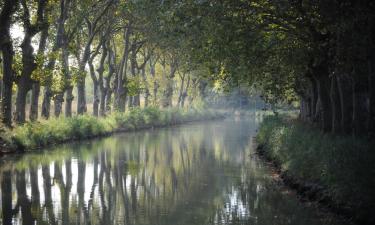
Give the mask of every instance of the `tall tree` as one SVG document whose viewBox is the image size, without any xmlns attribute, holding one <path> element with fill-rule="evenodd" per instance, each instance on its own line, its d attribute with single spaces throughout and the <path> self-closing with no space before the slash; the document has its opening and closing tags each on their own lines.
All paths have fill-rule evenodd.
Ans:
<svg viewBox="0 0 375 225">
<path fill-rule="evenodd" d="M 13 54 L 14 56 L 12 40 L 10 34 L 10 28 L 12 21 L 12 15 L 16 12 L 19 2 L 18 0 L 5 0 L 2 7 L 0 15 L 0 48 L 2 53 L 3 79 L 2 97 L 1 106 L 2 116 L 2 120 L 7 126 L 11 126 L 12 122 L 12 89 L 14 78 L 14 73 L 12 68 L 13 62 Z"/>
</svg>

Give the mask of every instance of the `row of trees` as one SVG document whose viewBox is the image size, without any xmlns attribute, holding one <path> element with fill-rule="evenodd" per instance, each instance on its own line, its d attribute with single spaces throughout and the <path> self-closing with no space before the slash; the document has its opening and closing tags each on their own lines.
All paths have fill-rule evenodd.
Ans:
<svg viewBox="0 0 375 225">
<path fill-rule="evenodd" d="M 151 6 L 140 4 L 136 1 L 108 0 L 57 0 L 5 0 L 0 3 L 0 43 L 2 68 L 0 72 L 2 76 L 1 89 L 2 120 L 6 125 L 11 126 L 13 118 L 20 125 L 27 120 L 27 110 L 31 121 L 37 120 L 40 114 L 45 118 L 65 114 L 68 118 L 74 114 L 73 103 L 76 103 L 76 114 L 82 114 L 87 112 L 88 103 L 92 103 L 92 113 L 96 116 L 116 110 L 124 113 L 126 104 L 130 107 L 144 105 L 158 105 L 169 108 L 173 104 L 183 107 L 187 101 L 192 102 L 198 95 L 198 88 L 202 80 L 198 75 L 204 72 L 203 68 L 189 66 L 182 52 L 163 46 L 164 41 L 154 41 L 156 36 L 148 27 L 155 19 L 144 16 Z M 21 33 L 19 41 L 14 33 Z M 88 90 L 91 98 L 87 100 Z M 29 102 L 30 108 L 26 108 Z"/>
<path fill-rule="evenodd" d="M 34 120 L 38 116 L 37 107 L 40 86 L 43 86 L 42 116 L 49 118 L 51 98 L 54 102 L 55 114 L 60 116 L 64 100 L 66 117 L 72 115 L 72 100 L 77 98 L 77 113 L 81 114 L 87 111 L 86 96 L 86 72 L 92 78 L 94 115 L 103 114 L 111 107 L 119 111 L 124 111 L 127 99 L 130 105 L 139 105 L 141 92 L 146 106 L 151 96 L 155 97 L 161 85 L 154 80 L 144 82 L 157 73 L 157 67 L 163 68 L 163 85 L 160 105 L 166 107 L 172 104 L 172 92 L 177 91 L 179 102 L 184 102 L 187 86 L 194 86 L 192 93 L 198 93 L 204 98 L 206 89 L 226 91 L 236 88 L 261 91 L 264 99 L 271 103 L 299 101 L 301 106 L 301 119 L 314 124 L 327 132 L 361 135 L 373 134 L 375 130 L 374 78 L 375 48 L 374 2 L 370 0 L 353 1 L 319 0 L 267 0 L 233 1 L 229 0 L 181 1 L 165 0 L 161 1 L 143 0 L 132 1 L 110 0 L 103 1 L 49 0 L 38 1 L 10 0 L 1 3 L 0 37 L 3 69 L 2 107 L 4 122 L 10 126 L 13 82 L 17 84 L 15 118 L 18 123 L 25 122 L 25 101 L 28 91 L 32 91 L 30 118 Z M 24 32 L 20 53 L 14 55 L 10 28 L 15 23 L 22 24 Z M 38 52 L 33 52 L 32 43 L 35 39 L 39 42 Z M 176 90 L 174 82 L 177 78 L 180 82 L 180 91 Z M 77 96 L 73 98 L 73 87 L 77 88 Z M 180 71 L 180 78 L 176 75 Z"/>
<path fill-rule="evenodd" d="M 331 0 L 264 0 L 236 1 L 226 0 L 220 1 L 208 0 L 206 1 L 165 1 L 158 9 L 159 13 L 168 18 L 169 29 L 162 26 L 155 26 L 156 29 L 185 40 L 184 45 L 178 46 L 189 52 L 190 59 L 206 66 L 210 71 L 209 80 L 227 87 L 247 86 L 261 90 L 264 98 L 271 103 L 299 101 L 301 106 L 301 117 L 304 121 L 315 124 L 327 132 L 361 135 L 375 134 L 375 98 L 374 91 L 375 69 L 375 2 L 370 0 L 345 0 L 341 1 Z M 143 0 L 144 4 L 151 4 L 150 1 Z"/>
</svg>

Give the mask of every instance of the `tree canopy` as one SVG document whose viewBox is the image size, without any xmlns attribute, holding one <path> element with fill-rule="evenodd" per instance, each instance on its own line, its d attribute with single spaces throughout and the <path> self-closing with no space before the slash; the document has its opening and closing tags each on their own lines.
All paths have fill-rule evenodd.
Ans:
<svg viewBox="0 0 375 225">
<path fill-rule="evenodd" d="M 31 93 L 30 120 L 38 119 L 39 98 L 42 94 L 41 115 L 46 118 L 50 117 L 51 101 L 54 102 L 54 116 L 60 116 L 64 104 L 66 116 L 72 116 L 72 103 L 76 103 L 76 113 L 81 114 L 87 111 L 87 94 L 95 115 L 104 115 L 113 110 L 124 111 L 127 105 L 131 107 L 152 104 L 168 107 L 175 104 L 184 105 L 186 96 L 193 102 L 199 97 L 203 99 L 209 90 L 226 92 L 240 87 L 247 90 L 256 90 L 267 101 L 273 104 L 299 102 L 301 110 L 301 120 L 318 125 L 324 131 L 338 133 L 373 134 L 375 129 L 374 78 L 375 53 L 374 48 L 375 32 L 374 2 L 369 0 L 354 1 L 318 0 L 311 1 L 301 0 L 191 0 L 183 1 L 161 0 L 102 0 L 88 1 L 66 0 L 5 0 L 0 5 L 0 41 L 2 56 L 2 105 L 3 121 L 10 126 L 12 119 L 12 92 L 16 93 L 15 122 L 25 123 L 27 96 Z M 24 32 L 20 46 L 15 46 L 11 31 L 15 26 Z"/>
</svg>

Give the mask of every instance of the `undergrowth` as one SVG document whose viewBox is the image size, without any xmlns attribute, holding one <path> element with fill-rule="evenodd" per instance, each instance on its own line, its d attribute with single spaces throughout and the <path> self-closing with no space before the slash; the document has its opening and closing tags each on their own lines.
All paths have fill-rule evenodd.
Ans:
<svg viewBox="0 0 375 225">
<path fill-rule="evenodd" d="M 118 131 L 128 131 L 146 128 L 165 126 L 184 123 L 192 121 L 219 118 L 219 114 L 209 110 L 201 110 L 193 108 L 189 109 L 181 109 L 177 108 L 165 109 L 160 109 L 153 107 L 145 108 L 134 108 L 124 113 L 114 113 L 105 117 L 98 118 L 90 115 L 81 115 L 68 118 L 64 117 L 54 118 L 47 120 L 43 120 L 35 122 L 28 122 L 21 126 L 18 126 L 13 129 L 2 132 L 2 139 L 10 146 L 14 149 L 19 149 L 28 150 L 63 142 L 70 140 L 76 140 L 109 134 Z"/>
</svg>

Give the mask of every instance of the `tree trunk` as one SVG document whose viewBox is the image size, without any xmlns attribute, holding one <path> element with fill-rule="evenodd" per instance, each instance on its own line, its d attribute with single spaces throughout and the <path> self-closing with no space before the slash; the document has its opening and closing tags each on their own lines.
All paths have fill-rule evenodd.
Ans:
<svg viewBox="0 0 375 225">
<path fill-rule="evenodd" d="M 69 59 L 68 44 L 65 36 L 63 42 L 64 42 L 62 50 L 62 63 L 64 72 L 65 86 L 65 93 L 66 91 L 65 98 L 65 116 L 67 117 L 71 117 L 72 115 L 72 103 L 74 99 L 73 92 L 73 88 L 72 79 L 69 68 Z"/>
<path fill-rule="evenodd" d="M 54 113 L 55 117 L 59 117 L 61 115 L 62 109 L 64 98 L 64 92 L 60 92 L 57 94 L 56 95 L 54 99 Z"/>
<path fill-rule="evenodd" d="M 25 80 L 22 80 L 22 81 L 18 83 L 18 87 L 16 99 L 16 100 L 15 121 L 19 124 L 21 124 L 25 123 L 26 113 L 26 102 L 27 94 L 29 90 L 29 85 L 28 83 L 27 85 Z"/>
<path fill-rule="evenodd" d="M 136 107 L 140 107 L 140 93 L 137 93 L 133 98 L 133 106 Z"/>
<path fill-rule="evenodd" d="M 351 79 L 347 76 L 345 75 L 341 75 L 337 77 L 337 83 L 339 94 L 341 110 L 341 124 L 342 132 L 346 134 L 350 134 L 352 131 L 353 108 L 352 84 L 352 83 Z"/>
<path fill-rule="evenodd" d="M 106 98 L 107 91 L 104 87 L 102 90 L 101 88 L 100 96 L 99 111 L 99 115 L 101 116 L 105 116 L 106 114 L 105 102 Z"/>
<path fill-rule="evenodd" d="M 38 118 L 39 99 L 40 91 L 40 86 L 39 82 L 37 82 L 33 84 L 32 89 L 31 98 L 30 113 L 29 117 L 31 121 L 36 121 Z"/>
<path fill-rule="evenodd" d="M 164 91 L 163 98 L 162 107 L 166 108 L 168 107 L 172 107 L 173 90 L 173 80 L 169 79 L 167 81 L 166 89 Z"/>
<path fill-rule="evenodd" d="M 2 111 L 3 119 L 2 117 L 3 122 L 6 126 L 10 127 L 12 123 L 12 97 L 13 75 L 13 71 L 12 67 L 13 61 L 13 49 L 11 41 L 9 39 L 9 42 L 5 44 L 2 45 L 1 48 L 3 56 L 3 80 L 2 99 L 1 103 L 2 103 Z"/>
<path fill-rule="evenodd" d="M 130 36 L 132 31 L 131 24 L 132 23 L 129 23 L 129 27 L 125 30 L 124 35 L 124 39 L 125 43 L 123 55 L 117 78 L 118 78 L 117 82 L 116 99 L 116 106 L 118 111 L 120 112 L 124 112 L 125 110 L 126 99 L 127 91 L 125 85 L 127 81 L 127 67 L 129 55 L 130 45 Z"/>
<path fill-rule="evenodd" d="M 181 105 L 182 109 L 184 107 L 186 98 L 188 96 L 187 92 L 188 94 L 188 90 L 190 86 L 190 76 L 188 76 L 187 80 L 187 84 L 181 99 Z"/>
<path fill-rule="evenodd" d="M 151 59 L 150 62 L 150 74 L 153 79 L 153 105 L 156 106 L 157 100 L 158 84 L 155 76 L 156 76 L 155 68 L 156 62 L 153 62 Z"/>
<path fill-rule="evenodd" d="M 89 65 L 90 75 L 92 79 L 93 83 L 93 115 L 96 117 L 98 117 L 99 113 L 99 100 L 100 102 L 99 95 L 99 83 L 97 78 L 96 77 L 95 70 L 93 64 L 93 60 L 95 56 L 89 60 Z"/>
<path fill-rule="evenodd" d="M 185 75 L 184 73 L 181 77 L 181 81 L 179 93 L 178 102 L 178 106 L 181 107 L 182 95 L 183 97 L 184 89 Z"/>
<path fill-rule="evenodd" d="M 42 117 L 44 117 L 45 119 L 49 119 L 50 115 L 50 108 L 52 95 L 52 91 L 50 86 L 49 85 L 44 88 L 44 96 L 42 104 L 42 113 L 41 111 Z"/>
<path fill-rule="evenodd" d="M 94 93 L 93 110 L 93 115 L 97 117 L 99 116 L 99 101 L 100 103 L 99 94 L 99 87 L 97 82 L 94 82 L 93 85 Z"/>
<path fill-rule="evenodd" d="M 174 79 L 177 68 L 176 62 L 173 60 L 171 63 L 170 68 L 170 72 L 167 76 L 167 81 L 166 88 L 164 91 L 164 93 L 162 105 L 164 108 L 171 107 L 172 107 L 173 91 L 173 79 Z"/>
<path fill-rule="evenodd" d="M 107 54 L 109 59 L 112 56 L 108 55 L 108 49 L 106 44 L 104 40 L 103 39 L 102 47 L 103 51 L 101 56 L 99 68 L 97 69 L 98 75 L 98 85 L 100 89 L 100 98 L 98 95 L 99 113 L 102 116 L 106 115 L 105 114 L 105 99 L 106 93 L 107 91 L 105 86 L 104 85 L 104 80 L 103 76 L 104 70 L 104 65 L 106 61 L 105 61 L 107 57 Z M 111 68 L 108 69 L 111 70 Z M 99 93 L 99 91 L 96 92 Z"/>
<path fill-rule="evenodd" d="M 144 84 L 144 106 L 147 107 L 148 107 L 149 103 L 149 98 L 150 94 L 149 87 L 147 80 L 145 68 L 144 67 L 141 69 L 141 73 Z"/>
<path fill-rule="evenodd" d="M 19 0 L 4 0 L 2 5 L 2 9 L 0 15 L 0 49 L 2 53 L 3 59 L 3 83 L 1 103 L 2 119 L 3 123 L 10 128 L 12 121 L 12 93 L 13 79 L 14 79 L 12 66 L 13 62 L 13 54 L 14 56 L 12 40 L 10 34 L 10 28 L 12 21 L 12 17 L 17 9 L 18 4 Z"/>
<path fill-rule="evenodd" d="M 34 121 L 38 119 L 39 113 L 39 105 L 40 85 L 40 81 L 38 80 L 34 80 L 34 83 L 32 87 L 32 95 L 31 100 L 30 113 L 29 117 L 31 121 Z M 45 51 L 48 36 L 49 28 L 49 23 L 47 26 L 42 29 L 40 38 L 38 51 L 37 55 L 39 56 L 43 56 Z M 40 67 L 43 65 L 36 65 Z"/>
<path fill-rule="evenodd" d="M 101 102 L 103 108 L 104 108 L 103 112 L 102 116 L 103 115 L 107 112 L 111 112 L 111 105 L 112 101 L 111 101 L 113 90 L 117 90 L 118 89 L 114 86 L 117 82 L 117 78 L 115 76 L 113 88 L 111 86 L 111 79 L 112 77 L 115 73 L 115 55 L 116 55 L 114 51 L 111 47 L 109 42 L 108 40 L 106 49 L 108 50 L 107 65 L 108 63 L 108 73 L 107 77 L 104 77 L 104 85 L 103 83 L 104 89 L 103 94 L 105 94 L 105 101 Z"/>
<path fill-rule="evenodd" d="M 112 89 L 107 89 L 106 99 L 105 102 L 106 108 L 106 112 L 111 112 L 111 104 L 112 100 L 111 102 L 112 97 L 112 93 L 113 93 Z"/>
<path fill-rule="evenodd" d="M 307 122 L 309 118 L 309 114 L 310 108 L 309 110 L 309 105 L 308 101 L 310 101 L 306 98 L 301 98 L 300 101 L 300 114 L 299 116 L 302 121 Z"/>
<path fill-rule="evenodd" d="M 368 63 L 368 71 L 369 91 L 369 107 L 368 126 L 369 135 L 371 136 L 375 136 L 375 67 L 375 55 L 371 55 L 370 58 L 367 63 Z M 374 54 L 372 51 L 370 54 Z"/>
<path fill-rule="evenodd" d="M 132 108 L 133 106 L 133 100 L 134 100 L 133 96 L 127 96 L 126 100 L 127 98 L 128 108 Z"/>
<path fill-rule="evenodd" d="M 367 121 L 368 109 L 367 107 L 368 93 L 365 91 L 369 89 L 368 88 L 366 80 L 361 79 L 360 75 L 356 74 L 353 87 L 353 134 L 358 135 L 363 135 L 366 133 L 367 129 Z"/>
<path fill-rule="evenodd" d="M 72 103 L 74 99 L 73 92 L 73 86 L 69 85 L 68 86 L 66 90 L 65 105 L 65 116 L 67 117 L 71 117 L 72 115 Z"/>
<path fill-rule="evenodd" d="M 332 112 L 332 132 L 335 133 L 340 133 L 342 132 L 341 121 L 341 114 L 342 116 L 341 109 L 340 99 L 337 82 L 337 78 L 334 74 L 331 78 L 330 98 L 331 102 Z"/>
<path fill-rule="evenodd" d="M 318 98 L 319 100 L 318 93 L 318 87 L 317 83 L 315 79 L 312 79 L 312 91 L 311 108 L 311 121 L 312 123 L 317 122 L 317 112 Z"/>
<path fill-rule="evenodd" d="M 22 0 L 21 4 L 23 8 L 22 17 L 23 26 L 24 30 L 24 37 L 21 45 L 22 55 L 22 67 L 21 76 L 17 79 L 18 91 L 21 94 L 17 94 L 15 119 L 17 123 L 21 124 L 25 122 L 26 106 L 26 97 L 28 92 L 32 87 L 32 82 L 31 76 L 32 72 L 36 69 L 34 50 L 31 44 L 32 38 L 43 28 L 38 24 L 44 23 L 45 21 L 44 11 L 47 4 L 47 0 L 42 0 L 38 1 L 37 8 L 37 21 L 34 23 L 31 22 L 31 18 L 29 10 L 27 5 L 26 0 Z M 45 34 L 43 38 L 47 38 Z"/>
<path fill-rule="evenodd" d="M 86 98 L 85 93 L 85 81 L 83 77 L 83 80 L 80 80 L 77 85 L 77 96 L 78 94 L 77 103 L 77 114 L 79 115 L 83 114 L 87 112 Z"/>
<path fill-rule="evenodd" d="M 322 76 L 320 77 L 319 77 L 317 81 L 318 85 L 318 91 L 320 106 L 321 114 L 321 118 L 320 125 L 322 130 L 326 132 L 327 132 L 331 131 L 332 125 L 332 116 L 331 103 L 330 99 L 329 90 L 330 82 L 328 77 Z"/>
</svg>

